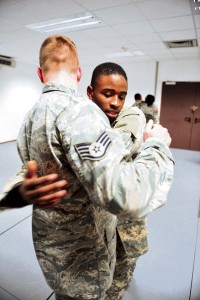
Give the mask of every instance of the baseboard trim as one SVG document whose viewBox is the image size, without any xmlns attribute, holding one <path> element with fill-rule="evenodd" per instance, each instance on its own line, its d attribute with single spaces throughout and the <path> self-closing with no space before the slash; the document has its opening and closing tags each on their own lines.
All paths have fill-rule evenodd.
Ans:
<svg viewBox="0 0 200 300">
<path fill-rule="evenodd" d="M 3 142 L 0 142 L 0 144 L 3 144 L 11 142 L 16 141 L 16 139 L 12 140 L 6 141 Z"/>
</svg>

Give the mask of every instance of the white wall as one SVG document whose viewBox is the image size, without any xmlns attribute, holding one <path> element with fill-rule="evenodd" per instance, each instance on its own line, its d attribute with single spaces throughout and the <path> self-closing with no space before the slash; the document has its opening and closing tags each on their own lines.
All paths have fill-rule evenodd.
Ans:
<svg viewBox="0 0 200 300">
<path fill-rule="evenodd" d="M 13 68 L 4 66 L 0 66 L 0 131 L 0 143 L 16 139 L 19 129 L 25 114 L 33 105 L 40 95 L 41 87 L 42 86 L 37 75 L 37 67 L 31 65 L 18 63 L 16 67 L 17 68 Z"/>
<path fill-rule="evenodd" d="M 157 81 L 156 96 L 156 100 L 161 106 L 162 84 L 163 82 L 168 81 L 179 81 L 186 82 L 190 81 L 192 82 L 199 81 L 200 83 L 200 61 L 176 61 L 172 62 L 163 62 L 159 63 L 158 77 Z"/>
<path fill-rule="evenodd" d="M 23 119 L 26 113 L 33 105 L 37 100 L 40 94 L 42 87 L 36 72 L 37 70 L 37 66 L 19 63 L 18 62 L 16 68 L 13 68 L 4 66 L 0 66 L 0 91 L 1 89 L 0 98 L 0 143 L 10 141 L 16 139 Z M 133 95 L 138 92 L 143 95 L 154 92 L 154 84 L 155 80 L 154 76 L 155 68 L 155 63 L 149 63 L 145 64 L 133 63 L 131 64 L 118 62 L 125 70 L 127 74 L 129 83 L 129 89 L 126 103 L 125 106 L 130 106 L 134 101 Z M 90 83 L 92 71 L 97 65 L 91 65 L 89 66 L 83 66 L 83 74 L 82 79 L 79 85 L 79 91 L 86 96 L 86 88 Z"/>
<path fill-rule="evenodd" d="M 126 72 L 128 77 L 128 92 L 126 101 L 125 106 L 129 106 L 133 104 L 134 102 L 134 94 L 136 93 L 140 93 L 144 99 L 147 94 L 155 94 L 155 71 L 156 65 L 155 63 L 151 63 L 147 62 L 149 63 L 138 63 L 126 64 L 122 65 Z"/>
<path fill-rule="evenodd" d="M 19 129 L 25 114 L 33 105 L 38 98 L 41 92 L 42 86 L 37 75 L 37 66 L 19 63 L 18 62 L 16 68 L 12 68 L 4 66 L 0 66 L 0 130 L 0 143 L 16 139 Z M 134 94 L 138 92 L 144 97 L 148 94 L 155 94 L 155 83 L 156 63 L 146 63 L 124 62 L 117 61 L 125 70 L 127 74 L 129 86 L 127 98 L 125 106 L 130 106 L 134 101 Z M 156 96 L 156 101 L 160 106 L 162 82 L 167 80 L 172 81 L 200 81 L 200 61 L 177 61 L 175 62 L 162 62 L 159 64 L 157 81 Z M 83 66 L 83 76 L 79 86 L 79 91 L 86 96 L 86 88 L 90 83 L 92 72 L 96 65 L 92 65 L 88 66 Z"/>
</svg>

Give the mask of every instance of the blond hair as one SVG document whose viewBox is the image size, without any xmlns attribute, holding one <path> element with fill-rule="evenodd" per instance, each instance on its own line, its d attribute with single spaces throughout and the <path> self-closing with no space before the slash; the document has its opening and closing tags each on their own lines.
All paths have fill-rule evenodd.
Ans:
<svg viewBox="0 0 200 300">
<path fill-rule="evenodd" d="M 44 40 L 44 41 L 41 46 L 40 51 L 39 62 L 40 60 L 40 66 L 43 72 L 48 72 L 52 70 L 59 70 L 65 68 L 70 73 L 74 72 L 77 68 L 79 64 L 78 58 L 78 54 L 76 46 L 70 39 L 63 35 L 53 35 Z"/>
</svg>

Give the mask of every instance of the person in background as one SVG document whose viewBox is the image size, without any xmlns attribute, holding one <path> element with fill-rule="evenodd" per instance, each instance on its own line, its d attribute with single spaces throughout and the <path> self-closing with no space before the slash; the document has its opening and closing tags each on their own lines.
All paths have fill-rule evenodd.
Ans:
<svg viewBox="0 0 200 300">
<path fill-rule="evenodd" d="M 173 159 L 169 147 L 171 139 L 167 130 L 160 125 L 153 125 L 150 120 L 144 131 L 144 143 L 140 152 L 133 162 L 126 159 L 131 153 L 125 146 L 125 138 L 121 138 L 115 130 L 111 128 L 107 118 L 98 106 L 84 98 L 77 92 L 77 84 L 81 77 L 81 71 L 78 61 L 77 49 L 73 42 L 63 35 L 56 35 L 48 38 L 42 44 L 40 52 L 40 67 L 38 73 L 41 80 L 45 85 L 40 99 L 28 113 L 23 123 L 17 140 L 18 148 L 24 167 L 16 177 L 10 182 L 1 198 L 0 206 L 4 209 L 10 207 L 19 207 L 33 203 L 33 239 L 37 257 L 45 277 L 49 285 L 55 292 L 56 299 L 105 299 L 107 291 L 111 285 L 115 268 L 116 216 L 131 220 L 144 216 L 165 203 L 168 191 L 171 186 L 173 175 Z M 38 165 L 37 176 L 45 176 L 51 181 L 48 174 L 55 173 L 68 184 L 68 193 L 55 199 L 58 203 L 54 206 L 54 198 L 38 194 L 25 198 L 24 191 L 27 186 L 24 179 L 27 172 L 26 165 L 31 160 L 36 160 Z M 38 180 L 33 176 L 34 170 L 27 175 L 27 180 Z"/>
<path fill-rule="evenodd" d="M 149 94 L 145 97 L 145 101 L 144 103 L 140 108 L 143 112 L 145 115 L 147 123 L 151 118 L 155 124 L 158 124 L 159 122 L 159 112 L 158 107 L 155 103 L 155 97 L 153 95 Z"/>
<path fill-rule="evenodd" d="M 140 93 L 136 93 L 134 96 L 135 101 L 133 105 L 133 108 L 135 106 L 139 108 L 141 107 L 142 103 L 142 97 Z"/>
</svg>

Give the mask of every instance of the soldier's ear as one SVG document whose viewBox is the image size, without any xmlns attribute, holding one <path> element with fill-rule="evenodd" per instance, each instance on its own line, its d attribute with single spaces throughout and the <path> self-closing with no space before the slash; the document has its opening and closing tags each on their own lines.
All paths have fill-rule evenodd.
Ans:
<svg viewBox="0 0 200 300">
<path fill-rule="evenodd" d="M 41 82 L 44 83 L 43 76 L 41 68 L 38 67 L 37 72 L 37 73 L 39 77 Z"/>
<path fill-rule="evenodd" d="M 93 98 L 93 87 L 92 86 L 88 86 L 87 89 L 87 94 L 89 99 L 92 100 Z"/>
<path fill-rule="evenodd" d="M 78 83 L 81 79 L 82 75 L 82 70 L 80 66 L 77 68 L 77 81 Z"/>
</svg>

